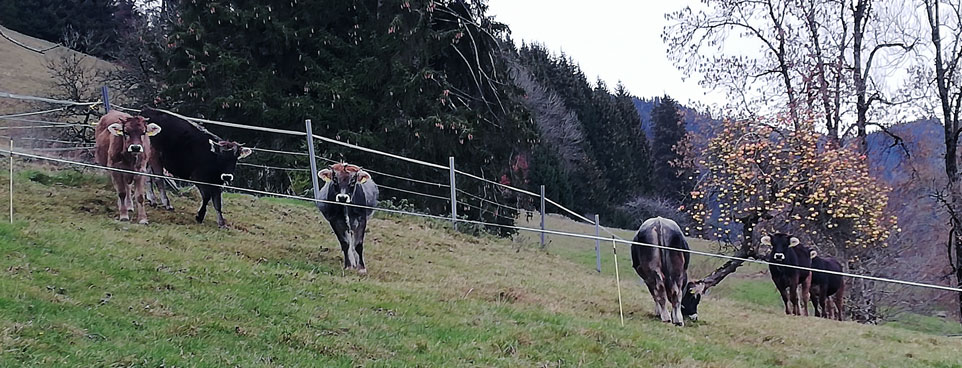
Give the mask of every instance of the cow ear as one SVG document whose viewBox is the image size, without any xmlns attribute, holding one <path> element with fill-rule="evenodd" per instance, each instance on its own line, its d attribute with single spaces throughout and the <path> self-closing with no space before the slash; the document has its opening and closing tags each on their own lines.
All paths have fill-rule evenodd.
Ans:
<svg viewBox="0 0 962 368">
<path fill-rule="evenodd" d="M 253 150 L 250 148 L 246 148 L 246 147 L 241 149 L 240 154 L 238 157 L 238 159 L 243 159 L 249 156 L 253 153 Z"/>
<path fill-rule="evenodd" d="M 116 136 L 123 136 L 123 129 L 121 124 L 117 123 L 113 123 L 107 127 L 107 130 L 112 134 Z"/>
<path fill-rule="evenodd" d="M 794 237 L 792 237 L 790 241 L 790 247 L 794 247 L 800 244 L 800 240 L 798 238 Z"/>
<path fill-rule="evenodd" d="M 147 128 L 146 135 L 150 137 L 155 136 L 161 132 L 161 128 L 158 124 L 151 123 L 147 125 Z"/>
<path fill-rule="evenodd" d="M 817 257 L 817 251 L 813 250 L 811 250 L 810 253 L 810 258 L 814 259 L 815 258 Z"/>
<path fill-rule="evenodd" d="M 328 182 L 332 181 L 332 177 L 333 171 L 330 169 L 324 169 L 319 172 L 318 173 L 318 177 L 322 179 L 323 181 Z"/>
<path fill-rule="evenodd" d="M 760 243 L 764 245 L 769 246 L 771 245 L 771 240 L 770 236 L 764 236 L 760 239 Z"/>
<path fill-rule="evenodd" d="M 360 170 L 357 175 L 359 175 L 357 177 L 358 183 L 362 184 L 366 182 L 371 179 L 371 178 L 370 174 L 362 170 Z"/>
</svg>

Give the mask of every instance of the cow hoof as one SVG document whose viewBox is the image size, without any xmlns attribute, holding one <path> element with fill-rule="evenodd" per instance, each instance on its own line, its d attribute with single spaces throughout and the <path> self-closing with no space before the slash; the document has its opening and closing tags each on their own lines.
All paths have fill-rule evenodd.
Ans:
<svg viewBox="0 0 962 368">
<path fill-rule="evenodd" d="M 360 275 L 366 275 L 367 273 L 367 272 L 366 268 L 361 268 L 357 270 Z"/>
<path fill-rule="evenodd" d="M 174 207 L 170 206 L 166 206 L 165 209 L 168 211 L 174 211 Z"/>
<path fill-rule="evenodd" d="M 146 219 L 143 219 L 139 221 L 139 224 L 146 225 L 150 224 L 148 223 L 150 222 Z"/>
<path fill-rule="evenodd" d="M 684 322 L 674 322 L 672 323 L 676 326 L 682 327 L 684 326 Z"/>
<path fill-rule="evenodd" d="M 204 218 L 199 216 L 195 216 L 195 221 L 198 223 L 203 223 L 204 219 Z"/>
<path fill-rule="evenodd" d="M 130 219 L 129 217 L 119 217 L 119 221 L 123 222 L 127 222 L 131 220 Z"/>
</svg>

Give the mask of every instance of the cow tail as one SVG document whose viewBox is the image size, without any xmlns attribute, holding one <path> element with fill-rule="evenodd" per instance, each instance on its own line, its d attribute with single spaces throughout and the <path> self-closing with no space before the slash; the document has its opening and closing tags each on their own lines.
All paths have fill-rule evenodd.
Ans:
<svg viewBox="0 0 962 368">
<path fill-rule="evenodd" d="M 673 265 L 671 261 L 670 252 L 667 248 L 670 246 L 662 225 L 661 221 L 658 221 L 655 228 L 656 230 L 656 238 L 658 245 L 666 248 L 660 248 L 661 263 L 665 280 L 666 292 L 668 286 L 673 285 L 673 279 L 672 281 L 673 274 L 672 269 Z"/>
</svg>

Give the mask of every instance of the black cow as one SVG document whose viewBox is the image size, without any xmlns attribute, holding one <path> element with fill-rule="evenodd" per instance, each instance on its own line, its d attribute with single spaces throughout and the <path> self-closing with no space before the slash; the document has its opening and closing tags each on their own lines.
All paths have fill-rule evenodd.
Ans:
<svg viewBox="0 0 962 368">
<path fill-rule="evenodd" d="M 845 285 L 841 275 L 812 271 L 811 292 L 811 297 L 814 308 L 815 316 L 827 318 L 834 318 L 840 321 L 843 320 L 844 306 L 844 293 Z M 813 269 L 842 272 L 842 264 L 833 258 L 819 256 L 814 250 L 811 252 Z"/>
<path fill-rule="evenodd" d="M 151 141 L 153 150 L 149 170 L 156 175 L 162 175 L 165 170 L 177 178 L 215 184 L 229 184 L 233 179 L 237 161 L 250 155 L 253 151 L 236 142 L 224 140 L 198 125 L 177 116 L 145 106 L 140 114 L 162 128 L 165 134 L 159 135 Z M 197 222 L 202 223 L 206 214 L 208 202 L 212 202 L 218 216 L 218 226 L 223 227 L 227 226 L 222 214 L 222 188 L 218 186 L 198 184 L 196 185 L 202 196 L 202 203 L 195 218 Z M 173 209 L 161 179 L 153 179 L 151 188 L 147 194 L 152 203 L 156 205 L 157 200 L 153 192 L 155 186 L 159 189 L 163 206 L 169 210 Z"/>
<path fill-rule="evenodd" d="M 685 287 L 688 283 L 687 272 L 690 256 L 689 252 L 680 252 L 633 244 L 631 248 L 632 264 L 639 276 L 644 280 L 655 303 L 655 313 L 664 322 L 670 322 L 683 327 L 682 299 Z M 640 227 L 634 238 L 634 242 L 650 244 L 673 248 L 686 250 L 690 249 L 681 229 L 673 220 L 657 217 L 645 221 Z M 671 311 L 667 304 L 671 303 Z"/>
<path fill-rule="evenodd" d="M 771 277 L 782 297 L 785 307 L 785 313 L 799 315 L 801 310 L 802 315 L 808 316 L 808 303 L 811 281 L 811 274 L 808 270 L 770 265 Z M 810 249 L 801 244 L 798 238 L 782 233 L 779 233 L 762 237 L 761 243 L 772 247 L 770 254 L 766 260 L 773 263 L 811 268 L 811 262 Z M 801 294 L 801 303 L 799 303 L 799 290 Z"/>
<path fill-rule="evenodd" d="M 363 256 L 363 245 L 367 221 L 373 214 L 378 198 L 378 188 L 369 174 L 356 165 L 350 165 L 346 163 L 339 163 L 321 171 L 317 174 L 325 183 L 316 198 L 327 202 L 316 202 L 317 207 L 330 225 L 336 236 L 344 254 L 344 269 L 357 269 L 360 274 L 366 274 L 367 272 Z M 352 204 L 369 207 L 365 208 L 343 205 Z"/>
</svg>

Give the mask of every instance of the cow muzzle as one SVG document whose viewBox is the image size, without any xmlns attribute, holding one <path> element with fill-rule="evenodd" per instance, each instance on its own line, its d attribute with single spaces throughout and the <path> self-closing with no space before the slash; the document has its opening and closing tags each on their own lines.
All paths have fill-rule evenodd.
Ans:
<svg viewBox="0 0 962 368">
<path fill-rule="evenodd" d="M 778 261 L 782 261 L 786 258 L 784 253 L 774 253 L 773 256 L 773 260 Z"/>
<path fill-rule="evenodd" d="M 346 194 L 337 194 L 335 198 L 336 202 L 341 203 L 349 203 L 351 199 L 350 195 Z"/>
<path fill-rule="evenodd" d="M 143 148 L 142 145 L 134 144 L 133 144 L 128 147 L 128 152 L 135 153 L 139 153 L 143 152 Z"/>
<path fill-rule="evenodd" d="M 220 177 L 223 183 L 226 184 L 230 184 L 234 178 L 232 174 L 222 174 Z"/>
</svg>

